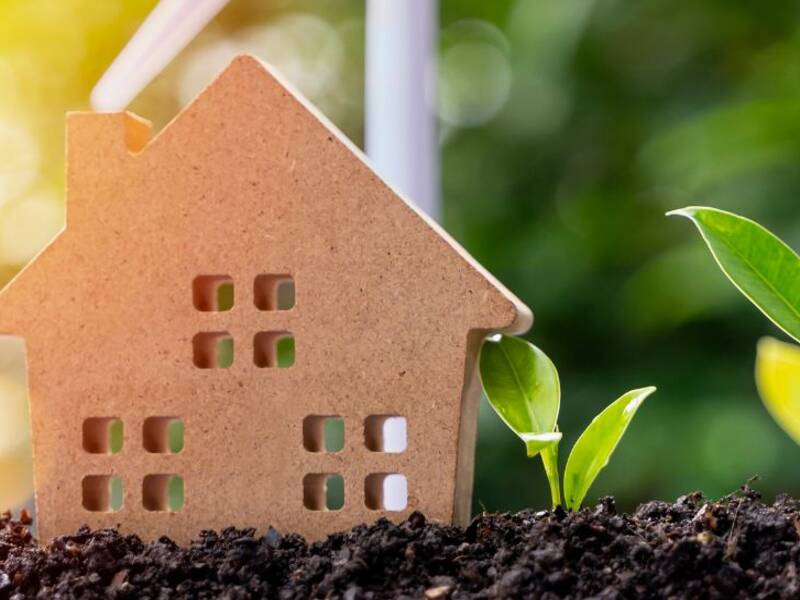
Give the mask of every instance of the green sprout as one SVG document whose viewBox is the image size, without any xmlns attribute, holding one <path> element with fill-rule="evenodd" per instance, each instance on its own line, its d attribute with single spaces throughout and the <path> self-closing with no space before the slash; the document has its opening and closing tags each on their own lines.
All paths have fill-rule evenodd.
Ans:
<svg viewBox="0 0 800 600">
<path fill-rule="evenodd" d="M 800 342 L 800 258 L 792 248 L 760 224 L 736 214 L 708 207 L 687 207 L 666 214 L 686 217 L 694 223 L 721 269 L 734 286 L 779 328 L 796 341 Z M 800 445 L 800 347 L 767 337 L 758 342 L 756 365 L 756 379 L 760 395 L 767 409 L 776 422 Z"/>
<path fill-rule="evenodd" d="M 558 446 L 562 436 L 557 424 L 561 394 L 558 373 L 552 361 L 537 346 L 518 338 L 501 336 L 486 341 L 482 347 L 480 361 L 480 375 L 484 390 L 490 404 L 501 419 L 524 442 L 529 459 L 541 455 L 550 490 L 553 509 L 561 504 L 561 487 L 558 469 Z M 630 391 L 622 396 L 597 415 L 575 443 L 566 464 L 563 487 L 565 503 L 568 509 L 578 511 L 589 489 L 601 470 L 605 467 L 640 405 L 656 388 L 648 387 Z"/>
</svg>

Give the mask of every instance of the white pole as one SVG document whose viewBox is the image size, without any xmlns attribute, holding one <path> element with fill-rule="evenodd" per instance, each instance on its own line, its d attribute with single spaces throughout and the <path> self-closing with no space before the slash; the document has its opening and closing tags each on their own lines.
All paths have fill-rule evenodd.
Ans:
<svg viewBox="0 0 800 600">
<path fill-rule="evenodd" d="M 365 148 L 374 165 L 383 177 L 435 220 L 440 218 L 438 140 L 434 107 L 435 96 L 438 19 L 438 0 L 366 0 L 366 31 Z"/>
<path fill-rule="evenodd" d="M 91 107 L 97 111 L 121 111 L 174 59 L 227 4 L 230 0 L 160 0 L 122 51 L 96 85 L 91 94 Z"/>
<path fill-rule="evenodd" d="M 441 215 L 439 185 L 439 149 L 434 108 L 438 35 L 438 0 L 367 0 L 366 12 L 365 89 L 365 149 L 379 173 L 390 183 L 431 217 L 438 220 Z M 407 486 L 405 478 L 398 475 L 386 477 L 383 488 L 384 506 L 391 510 L 405 509 L 407 502 Z M 383 431 L 385 448 L 406 448 L 406 424 L 404 419 L 386 419 Z"/>
</svg>

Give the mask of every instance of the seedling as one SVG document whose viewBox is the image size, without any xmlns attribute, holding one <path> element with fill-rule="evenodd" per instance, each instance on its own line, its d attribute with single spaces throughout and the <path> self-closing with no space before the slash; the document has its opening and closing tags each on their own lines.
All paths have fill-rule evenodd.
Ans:
<svg viewBox="0 0 800 600">
<path fill-rule="evenodd" d="M 688 217 L 697 227 L 719 266 L 728 278 L 762 313 L 794 340 L 800 342 L 800 258 L 794 250 L 767 229 L 753 221 L 732 213 L 708 207 L 686 207 L 666 214 Z M 765 336 L 758 344 L 756 364 L 756 379 L 760 395 L 767 409 L 780 426 L 800 445 L 800 347 Z"/>
<path fill-rule="evenodd" d="M 557 371 L 551 360 L 536 346 L 518 338 L 501 336 L 486 341 L 481 349 L 480 372 L 483 387 L 490 404 L 501 419 L 524 442 L 529 459 L 541 455 L 548 481 L 553 507 L 561 506 L 561 488 L 558 470 L 558 446 L 562 436 L 557 425 L 560 402 L 560 384 Z M 647 387 L 627 392 L 597 415 L 577 440 L 569 456 L 564 473 L 563 491 L 566 507 L 574 511 L 579 509 L 589 489 L 601 470 L 605 467 L 640 405 L 657 388 Z"/>
</svg>

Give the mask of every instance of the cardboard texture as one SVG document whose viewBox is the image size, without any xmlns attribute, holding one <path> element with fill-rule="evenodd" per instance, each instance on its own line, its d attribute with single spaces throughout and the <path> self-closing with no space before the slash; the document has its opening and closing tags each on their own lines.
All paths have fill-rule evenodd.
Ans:
<svg viewBox="0 0 800 600">
<path fill-rule="evenodd" d="M 117 526 L 150 540 L 166 534 L 183 543 L 205 528 L 273 526 L 313 538 L 382 516 L 399 520 L 418 508 L 435 520 L 464 522 L 469 518 L 478 396 L 476 361 L 481 341 L 488 332 L 522 333 L 531 326 L 531 312 L 474 261 L 448 235 L 378 178 L 359 151 L 294 91 L 256 59 L 242 55 L 153 140 L 148 123 L 130 114 L 69 114 L 67 118 L 67 224 L 63 232 L 0 293 L 0 333 L 25 338 L 31 404 L 37 511 L 41 540 L 81 527 Z M 383 452 L 380 427 L 388 417 L 404 417 L 408 435 L 404 451 Z M 403 510 L 385 510 L 381 490 L 386 475 L 404 475 L 408 502 Z M 342 478 L 345 501 L 340 510 L 326 509 L 326 481 Z M 344 426 L 344 443 L 333 452 L 324 438 L 328 420 Z M 171 505 L 170 494 L 183 484 L 183 506 Z"/>
</svg>

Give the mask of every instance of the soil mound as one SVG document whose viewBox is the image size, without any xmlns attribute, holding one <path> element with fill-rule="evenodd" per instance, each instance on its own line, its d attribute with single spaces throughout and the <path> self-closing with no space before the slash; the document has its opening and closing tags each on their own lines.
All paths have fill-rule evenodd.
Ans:
<svg viewBox="0 0 800 600">
<path fill-rule="evenodd" d="M 271 528 L 260 538 L 251 530 L 227 529 L 219 533 L 205 532 L 186 549 L 165 538 L 147 545 L 135 536 L 124 536 L 113 530 L 79 530 L 75 535 L 58 538 L 42 549 L 28 532 L 29 518 L 13 521 L 8 514 L 0 517 L 0 599 L 45 598 L 344 598 L 349 600 L 388 598 L 584 598 L 613 599 L 640 598 L 800 598 L 800 514 L 797 502 L 783 496 L 770 506 L 762 503 L 758 494 L 746 486 L 740 492 L 711 503 L 700 492 L 679 498 L 675 503 L 649 502 L 630 514 L 617 513 L 611 497 L 571 515 L 560 510 L 479 516 L 465 529 L 430 523 L 418 512 L 397 526 L 382 519 L 310 544 L 297 535 L 282 535 Z"/>
</svg>

